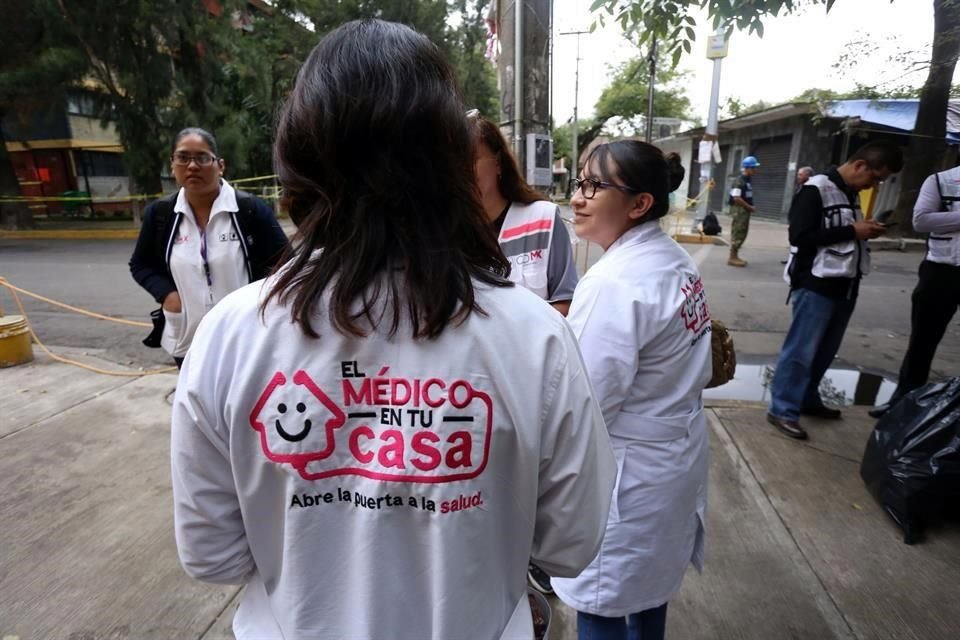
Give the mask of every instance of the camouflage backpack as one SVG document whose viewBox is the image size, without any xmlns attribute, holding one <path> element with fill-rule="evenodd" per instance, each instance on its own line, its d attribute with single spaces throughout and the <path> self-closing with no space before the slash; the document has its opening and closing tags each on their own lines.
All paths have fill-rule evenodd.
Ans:
<svg viewBox="0 0 960 640">
<path fill-rule="evenodd" d="M 736 369 L 736 355 L 733 340 L 725 324 L 717 320 L 711 320 L 712 378 L 705 388 L 713 388 L 725 384 L 734 378 Z"/>
</svg>

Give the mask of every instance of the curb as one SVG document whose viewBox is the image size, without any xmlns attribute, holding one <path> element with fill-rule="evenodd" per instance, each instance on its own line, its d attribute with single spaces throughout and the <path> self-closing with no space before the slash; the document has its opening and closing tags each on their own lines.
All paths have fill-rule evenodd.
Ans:
<svg viewBox="0 0 960 640">
<path fill-rule="evenodd" d="M 13 230 L 0 231 L 0 239 L 61 239 L 65 240 L 80 239 L 136 239 L 139 235 L 139 229 L 119 230 L 108 230 Z"/>
<path fill-rule="evenodd" d="M 725 245 L 728 243 L 718 236 L 708 236 L 701 234 L 697 234 L 679 233 L 672 236 L 675 241 L 679 243 Z"/>
<path fill-rule="evenodd" d="M 868 245 L 871 250 L 878 251 L 924 252 L 927 248 L 926 242 L 922 240 L 913 238 L 886 238 L 884 239 L 874 239 L 869 241 Z"/>
</svg>

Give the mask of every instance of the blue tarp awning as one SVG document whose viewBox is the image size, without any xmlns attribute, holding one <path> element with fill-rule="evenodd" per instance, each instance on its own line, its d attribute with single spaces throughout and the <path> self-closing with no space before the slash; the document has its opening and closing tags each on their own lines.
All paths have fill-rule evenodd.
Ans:
<svg viewBox="0 0 960 640">
<path fill-rule="evenodd" d="M 905 132 L 912 132 L 915 126 L 919 104 L 918 100 L 883 99 L 873 100 L 862 99 L 858 100 L 843 100 L 827 103 L 823 109 L 823 116 L 835 118 L 859 117 L 861 121 L 901 130 Z M 946 117 L 946 138 L 952 144 L 960 144 L 960 101 L 949 101 Z"/>
</svg>

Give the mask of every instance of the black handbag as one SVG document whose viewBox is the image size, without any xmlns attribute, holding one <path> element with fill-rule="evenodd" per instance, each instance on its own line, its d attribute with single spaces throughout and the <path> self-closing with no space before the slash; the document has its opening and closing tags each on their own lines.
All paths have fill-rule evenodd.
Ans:
<svg viewBox="0 0 960 640">
<path fill-rule="evenodd" d="M 165 325 L 165 316 L 161 307 L 151 312 L 150 314 L 153 327 L 151 333 L 141 342 L 146 346 L 152 348 L 157 348 L 161 347 L 161 340 Z"/>
</svg>

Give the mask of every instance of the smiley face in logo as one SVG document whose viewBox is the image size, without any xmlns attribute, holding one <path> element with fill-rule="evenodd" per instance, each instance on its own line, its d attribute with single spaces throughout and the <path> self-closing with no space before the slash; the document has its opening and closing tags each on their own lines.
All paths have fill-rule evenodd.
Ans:
<svg viewBox="0 0 960 640">
<path fill-rule="evenodd" d="M 291 385 L 283 372 L 276 372 L 260 396 L 250 415 L 251 426 L 260 434 L 260 443 L 265 456 L 273 462 L 292 465 L 303 477 L 308 463 L 329 457 L 335 449 L 335 432 L 346 423 L 346 415 L 317 385 L 305 371 L 299 370 L 293 376 Z"/>
<path fill-rule="evenodd" d="M 279 418 L 275 420 L 275 427 L 278 434 L 287 441 L 294 442 L 299 442 L 308 436 L 312 426 L 312 421 L 308 418 L 303 420 L 303 427 L 297 434 L 291 434 L 284 429 Z M 281 402 L 277 406 L 277 411 L 281 414 L 286 414 L 288 409 L 286 404 Z M 302 402 L 297 402 L 296 407 L 297 412 L 303 414 L 306 410 L 306 405 Z"/>
</svg>

